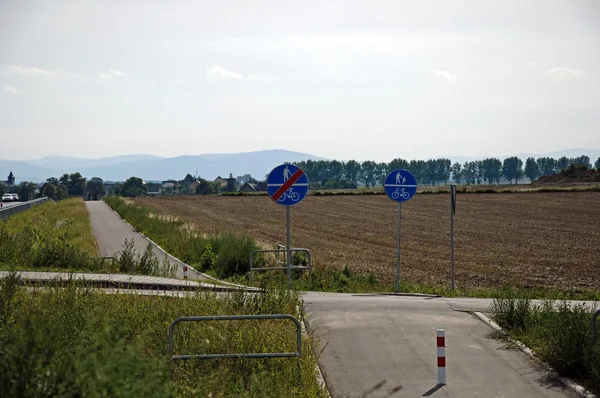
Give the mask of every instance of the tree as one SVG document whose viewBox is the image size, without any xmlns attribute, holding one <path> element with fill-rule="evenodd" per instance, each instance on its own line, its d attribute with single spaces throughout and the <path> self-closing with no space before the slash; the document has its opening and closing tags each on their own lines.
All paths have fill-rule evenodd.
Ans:
<svg viewBox="0 0 600 398">
<path fill-rule="evenodd" d="M 188 173 L 183 180 L 183 181 L 185 185 L 189 185 L 190 184 L 196 180 L 192 175 Z"/>
<path fill-rule="evenodd" d="M 345 172 L 344 170 L 345 179 L 355 183 L 357 182 L 359 177 L 361 174 L 361 164 L 354 160 L 349 160 L 351 161 L 346 162 L 344 166 L 345 166 Z"/>
<path fill-rule="evenodd" d="M 67 188 L 60 184 L 59 180 L 53 177 L 47 179 L 46 183 L 42 187 L 40 194 L 41 196 L 45 196 L 55 201 L 65 199 L 68 195 Z"/>
<path fill-rule="evenodd" d="M 0 196 L 7 192 L 8 191 L 8 187 L 7 184 L 2 181 L 0 181 Z"/>
<path fill-rule="evenodd" d="M 86 180 L 79 172 L 71 174 L 63 174 L 58 181 L 61 186 L 65 188 L 69 196 L 83 196 L 85 191 L 86 184 Z"/>
<path fill-rule="evenodd" d="M 563 156 L 556 161 L 556 171 L 560 171 L 565 170 L 568 168 L 569 164 L 569 159 L 565 156 Z"/>
<path fill-rule="evenodd" d="M 17 189 L 17 193 L 20 201 L 26 201 L 33 200 L 35 197 L 35 192 L 37 188 L 36 184 L 32 182 L 23 181 L 18 185 Z"/>
<path fill-rule="evenodd" d="M 595 164 L 594 164 L 598 172 L 599 170 L 600 172 L 600 157 L 596 160 Z"/>
<path fill-rule="evenodd" d="M 460 163 L 456 162 L 451 167 L 452 179 L 456 184 L 460 184 L 462 179 L 462 170 L 461 172 L 462 167 Z"/>
<path fill-rule="evenodd" d="M 214 183 L 208 181 L 203 179 L 199 179 L 199 184 L 196 188 L 196 194 L 205 195 L 218 193 L 218 184 Z"/>
<path fill-rule="evenodd" d="M 142 179 L 137 177 L 130 177 L 120 188 L 120 195 L 126 197 L 138 197 L 143 195 L 147 193 L 147 188 L 144 183 Z"/>
<path fill-rule="evenodd" d="M 376 162 L 372 161 L 365 161 L 361 164 L 362 174 L 362 179 L 367 187 L 374 186 L 378 176 L 378 167 Z"/>
<path fill-rule="evenodd" d="M 540 175 L 545 176 L 556 174 L 557 162 L 554 158 L 548 157 L 542 157 L 537 159 L 537 166 L 540 173 Z"/>
<path fill-rule="evenodd" d="M 539 178 L 540 174 L 540 173 L 537 162 L 536 161 L 533 157 L 526 158 L 524 173 L 530 180 L 532 182 L 533 182 Z"/>
<path fill-rule="evenodd" d="M 475 184 L 475 183 L 477 176 L 477 163 L 473 161 L 470 162 L 468 161 L 464 163 L 462 174 L 465 181 L 467 185 Z"/>
<path fill-rule="evenodd" d="M 105 193 L 104 184 L 102 179 L 98 177 L 94 177 L 87 183 L 86 194 L 87 197 L 92 200 L 97 200 L 102 197 Z"/>
<path fill-rule="evenodd" d="M 518 179 L 523 176 L 523 164 L 522 160 L 517 157 L 511 157 L 505 159 L 503 163 L 502 170 L 502 174 L 509 182 L 514 179 L 516 184 L 518 183 Z"/>
<path fill-rule="evenodd" d="M 582 166 L 586 167 L 587 169 L 591 168 L 591 164 L 589 156 L 585 155 L 581 155 L 581 156 L 569 160 L 569 165 Z"/>
<path fill-rule="evenodd" d="M 227 180 L 227 184 L 225 190 L 227 192 L 235 192 L 236 190 L 236 180 L 230 172 L 229 178 Z"/>
</svg>

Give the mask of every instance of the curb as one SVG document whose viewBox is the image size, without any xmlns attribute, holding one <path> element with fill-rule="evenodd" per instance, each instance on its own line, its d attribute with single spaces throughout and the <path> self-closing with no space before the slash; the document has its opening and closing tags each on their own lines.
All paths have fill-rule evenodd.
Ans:
<svg viewBox="0 0 600 398">
<path fill-rule="evenodd" d="M 553 377 L 557 379 L 566 387 L 584 398 L 598 398 L 597 396 L 586 389 L 569 378 L 558 375 L 550 365 L 542 362 Z M 506 333 L 500 326 L 481 312 L 473 312 L 473 315 L 496 331 Z M 524 353 L 532 359 L 539 360 L 532 350 L 519 341 L 509 337 L 509 341 L 514 344 Z"/>
<path fill-rule="evenodd" d="M 331 398 L 332 396 L 328 388 L 319 363 L 317 357 L 317 363 L 315 367 L 317 383 L 319 384 L 319 386 L 325 390 L 327 398 Z M 301 331 L 303 335 L 309 336 L 308 329 L 308 323 L 305 316 L 303 311 L 299 311 L 302 319 L 301 326 Z M 304 309 L 304 302 L 301 298 L 302 305 L 302 309 Z"/>
<path fill-rule="evenodd" d="M 260 292 L 260 289 L 249 286 L 235 284 L 220 280 L 216 278 L 198 271 L 193 267 L 173 256 L 167 252 L 160 246 L 147 236 L 133 226 L 127 221 L 123 218 L 113 209 L 106 202 L 102 201 L 112 211 L 135 232 L 139 233 L 141 235 L 162 252 L 165 256 L 186 266 L 192 271 L 204 278 L 210 280 L 218 281 L 220 283 L 227 286 L 238 288 L 245 289 L 249 291 L 253 291 Z"/>
</svg>

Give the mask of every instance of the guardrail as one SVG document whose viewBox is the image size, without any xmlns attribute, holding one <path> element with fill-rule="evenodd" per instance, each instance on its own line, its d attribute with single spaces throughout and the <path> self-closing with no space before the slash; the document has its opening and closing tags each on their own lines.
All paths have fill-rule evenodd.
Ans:
<svg viewBox="0 0 600 398">
<path fill-rule="evenodd" d="M 0 209 L 0 219 L 4 219 L 10 216 L 21 212 L 29 209 L 33 207 L 49 201 L 50 199 L 46 197 L 41 198 L 30 201 L 24 202 L 8 207 Z"/>
<path fill-rule="evenodd" d="M 184 360 L 196 358 L 201 359 L 241 358 L 276 358 L 297 357 L 298 377 L 301 378 L 301 326 L 299 320 L 292 316 L 287 314 L 272 314 L 270 315 L 240 315 L 218 316 L 195 316 L 178 318 L 172 322 L 169 328 L 169 333 L 168 337 L 169 343 L 169 351 L 171 354 L 171 366 L 173 372 L 173 362 L 176 360 Z M 262 353 L 245 353 L 221 354 L 173 355 L 174 347 L 174 329 L 177 324 L 183 322 L 208 321 L 237 320 L 268 320 L 270 319 L 287 319 L 293 321 L 296 326 L 296 352 Z"/>
<path fill-rule="evenodd" d="M 287 266 L 275 267 L 271 267 L 253 268 L 253 258 L 256 253 L 287 253 L 287 249 L 273 249 L 269 250 L 255 250 L 251 252 L 250 257 L 250 283 L 253 279 L 253 272 L 256 271 L 281 270 L 288 270 Z M 305 269 L 310 271 L 312 268 L 311 251 L 305 248 L 292 248 L 289 252 L 303 252 L 307 253 L 307 266 L 292 265 L 290 268 L 291 270 L 298 269 L 304 270 Z"/>
</svg>

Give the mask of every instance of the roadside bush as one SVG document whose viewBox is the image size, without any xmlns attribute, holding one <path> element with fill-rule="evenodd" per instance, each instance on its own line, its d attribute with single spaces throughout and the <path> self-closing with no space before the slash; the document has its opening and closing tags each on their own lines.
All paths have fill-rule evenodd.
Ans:
<svg viewBox="0 0 600 398">
<path fill-rule="evenodd" d="M 559 302 L 551 301 L 545 301 L 542 305 L 532 306 L 530 299 L 514 298 L 494 299 L 490 309 L 496 322 L 513 336 L 531 348 L 539 357 L 543 361 L 548 363 L 561 375 L 580 379 L 591 388 L 600 391 L 600 341 L 592 345 L 590 334 L 590 326 L 591 316 L 590 309 L 583 305 L 564 300 Z"/>
</svg>

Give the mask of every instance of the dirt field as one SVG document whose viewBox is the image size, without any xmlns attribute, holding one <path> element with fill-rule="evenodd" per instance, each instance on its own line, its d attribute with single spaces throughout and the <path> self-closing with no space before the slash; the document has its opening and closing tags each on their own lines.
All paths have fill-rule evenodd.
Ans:
<svg viewBox="0 0 600 398">
<path fill-rule="evenodd" d="M 458 194 L 455 222 L 456 283 L 458 287 L 491 287 L 507 283 L 524 286 L 540 286 L 560 288 L 600 289 L 600 192 L 578 192 L 574 193 Z M 318 264 L 337 267 L 349 266 L 352 270 L 373 272 L 381 281 L 392 283 L 395 274 L 396 206 L 385 196 L 310 196 L 292 209 L 292 246 L 310 248 Z M 207 232 L 234 231 L 252 234 L 261 244 L 272 245 L 285 242 L 285 209 L 264 196 L 232 197 L 209 197 L 192 196 L 172 198 L 143 198 L 135 201 L 153 208 L 164 214 L 175 215 Z M 402 206 L 402 252 L 401 277 L 416 282 L 447 285 L 449 281 L 449 195 L 418 195 Z"/>
</svg>

